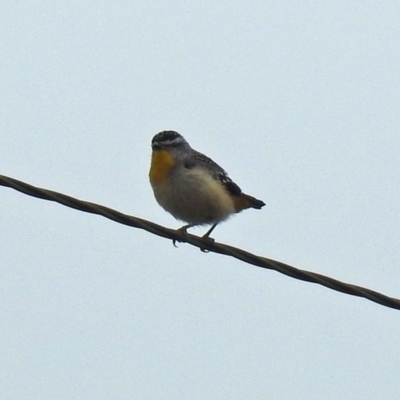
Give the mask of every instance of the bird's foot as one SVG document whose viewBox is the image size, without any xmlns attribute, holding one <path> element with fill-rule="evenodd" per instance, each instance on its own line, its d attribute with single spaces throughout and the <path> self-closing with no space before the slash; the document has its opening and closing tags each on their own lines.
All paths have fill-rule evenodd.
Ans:
<svg viewBox="0 0 400 400">
<path fill-rule="evenodd" d="M 176 230 L 176 232 L 182 235 L 187 237 L 188 235 L 187 229 L 191 226 L 189 225 L 185 225 L 180 228 Z M 182 242 L 178 239 L 173 239 L 173 243 L 174 247 L 179 247 L 176 244 L 176 242 Z"/>
<path fill-rule="evenodd" d="M 213 238 L 209 237 L 210 234 L 217 224 L 214 224 L 211 228 L 206 234 L 202 236 L 202 238 L 205 243 L 209 245 L 214 243 L 215 241 Z M 185 225 L 180 228 L 176 230 L 176 232 L 184 237 L 188 238 L 188 234 L 187 229 L 193 226 L 189 224 Z M 183 242 L 178 239 L 173 239 L 173 243 L 174 247 L 178 247 L 176 243 L 179 242 Z M 207 254 L 210 250 L 204 248 L 200 248 L 201 251 Z"/>
<path fill-rule="evenodd" d="M 202 238 L 205 243 L 209 245 L 214 243 L 215 241 L 216 240 L 210 237 L 209 236 L 209 232 L 206 233 L 206 234 L 202 236 Z M 209 250 L 204 248 L 200 248 L 201 251 L 205 253 L 207 253 L 211 251 Z"/>
</svg>

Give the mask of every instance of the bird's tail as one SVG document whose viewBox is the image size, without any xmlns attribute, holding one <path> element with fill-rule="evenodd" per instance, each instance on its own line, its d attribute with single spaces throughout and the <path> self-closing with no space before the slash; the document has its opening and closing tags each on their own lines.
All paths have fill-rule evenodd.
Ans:
<svg viewBox="0 0 400 400">
<path fill-rule="evenodd" d="M 242 193 L 238 196 L 235 196 L 234 203 L 236 211 L 237 212 L 250 208 L 261 209 L 265 204 L 264 202 L 249 195 Z"/>
</svg>

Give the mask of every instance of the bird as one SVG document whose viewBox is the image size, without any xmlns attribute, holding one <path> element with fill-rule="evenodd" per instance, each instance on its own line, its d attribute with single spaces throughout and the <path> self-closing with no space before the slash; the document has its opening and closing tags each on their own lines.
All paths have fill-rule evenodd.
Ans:
<svg viewBox="0 0 400 400">
<path fill-rule="evenodd" d="M 155 198 L 159 205 L 177 219 L 187 224 L 177 230 L 187 235 L 187 229 L 196 226 L 212 225 L 202 238 L 208 238 L 217 225 L 234 214 L 250 208 L 260 209 L 266 205 L 263 201 L 242 192 L 240 188 L 228 175 L 226 171 L 210 158 L 192 148 L 182 135 L 172 130 L 165 130 L 156 134 L 151 141 L 152 152 L 149 178 Z"/>
</svg>

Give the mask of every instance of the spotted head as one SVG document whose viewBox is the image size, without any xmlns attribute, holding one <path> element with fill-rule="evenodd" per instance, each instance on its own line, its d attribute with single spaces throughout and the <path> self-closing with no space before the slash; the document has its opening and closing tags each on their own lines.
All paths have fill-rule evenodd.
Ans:
<svg viewBox="0 0 400 400">
<path fill-rule="evenodd" d="M 151 145 L 153 150 L 170 150 L 175 149 L 186 148 L 190 147 L 188 143 L 178 132 L 174 131 L 162 131 L 154 136 L 152 140 Z"/>
</svg>

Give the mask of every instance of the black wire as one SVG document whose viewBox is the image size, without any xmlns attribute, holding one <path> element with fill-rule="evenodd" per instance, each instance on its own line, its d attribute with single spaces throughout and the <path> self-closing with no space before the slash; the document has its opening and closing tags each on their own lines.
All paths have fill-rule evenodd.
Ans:
<svg viewBox="0 0 400 400">
<path fill-rule="evenodd" d="M 387 307 L 400 310 L 400 300 L 366 288 L 342 282 L 320 274 L 298 269 L 289 265 L 273 260 L 255 255 L 238 248 L 216 242 L 189 234 L 186 235 L 179 231 L 166 228 L 146 220 L 124 214 L 110 208 L 90 202 L 80 200 L 64 194 L 36 187 L 12 178 L 0 175 L 0 185 L 12 188 L 16 190 L 31 196 L 47 200 L 54 201 L 63 205 L 69 207 L 85 212 L 96 214 L 122 224 L 141 229 L 162 237 L 181 242 L 186 242 L 203 250 L 230 256 L 255 266 L 276 271 L 293 278 L 304 281 L 319 284 L 333 290 L 347 294 L 364 298 Z"/>
</svg>

